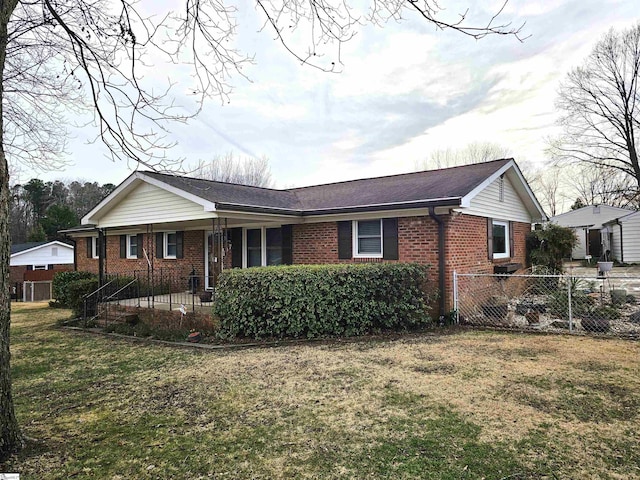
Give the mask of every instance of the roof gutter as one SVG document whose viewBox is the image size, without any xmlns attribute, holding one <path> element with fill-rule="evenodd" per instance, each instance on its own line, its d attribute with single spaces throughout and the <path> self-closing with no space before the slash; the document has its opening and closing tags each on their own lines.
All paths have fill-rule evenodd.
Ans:
<svg viewBox="0 0 640 480">
<path fill-rule="evenodd" d="M 445 233 L 444 222 L 441 216 L 435 214 L 435 207 L 431 206 L 429 209 L 429 215 L 438 225 L 438 247 L 439 289 L 440 293 L 439 298 L 439 315 L 441 321 L 445 313 L 445 239 L 444 235 Z"/>
<path fill-rule="evenodd" d="M 439 199 L 376 204 L 314 209 L 290 209 L 284 208 L 237 204 L 222 202 L 216 202 L 215 206 L 217 210 L 225 210 L 271 214 L 287 215 L 301 217 L 364 212 L 383 211 L 402 209 L 444 207 L 460 207 L 461 197 L 452 197 Z"/>
</svg>

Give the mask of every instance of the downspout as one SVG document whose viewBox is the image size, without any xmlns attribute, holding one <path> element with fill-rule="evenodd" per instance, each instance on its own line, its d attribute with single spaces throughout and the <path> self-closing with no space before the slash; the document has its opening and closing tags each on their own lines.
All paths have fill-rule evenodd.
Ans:
<svg viewBox="0 0 640 480">
<path fill-rule="evenodd" d="M 435 214 L 435 207 L 431 206 L 429 209 L 429 215 L 438 225 L 438 248 L 439 288 L 440 292 L 439 299 L 439 316 L 441 320 L 445 314 L 445 243 L 445 239 L 444 235 L 445 231 L 444 221 L 440 216 Z"/>
<path fill-rule="evenodd" d="M 620 257 L 621 255 L 620 262 L 624 264 L 624 259 L 623 240 L 623 227 L 618 218 L 616 220 L 616 224 L 619 226 L 620 230 Z"/>
<path fill-rule="evenodd" d="M 98 255 L 98 260 L 99 266 L 98 264 L 99 276 L 99 287 L 103 287 L 105 279 L 104 270 L 105 265 L 104 262 L 104 254 L 106 249 L 106 245 L 104 245 L 104 233 L 103 229 L 98 229 L 98 239 L 97 243 Z"/>
</svg>

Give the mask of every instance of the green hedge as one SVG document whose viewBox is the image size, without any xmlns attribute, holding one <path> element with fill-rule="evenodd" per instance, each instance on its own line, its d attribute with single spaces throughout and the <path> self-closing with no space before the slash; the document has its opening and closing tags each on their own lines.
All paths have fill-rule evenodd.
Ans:
<svg viewBox="0 0 640 480">
<path fill-rule="evenodd" d="M 53 291 L 53 297 L 56 301 L 58 306 L 71 308 L 73 301 L 69 294 L 69 286 L 70 284 L 79 280 L 92 279 L 97 279 L 97 275 L 89 272 L 79 271 L 66 271 L 54 274 L 52 287 Z"/>
<path fill-rule="evenodd" d="M 228 270 L 221 274 L 217 288 L 214 312 L 220 319 L 220 335 L 224 338 L 244 337 L 265 338 L 271 337 L 308 338 L 327 336 L 350 336 L 385 330 L 403 330 L 424 325 L 429 322 L 426 288 L 426 266 L 414 264 L 360 264 L 350 265 L 286 266 Z"/>
<path fill-rule="evenodd" d="M 67 287 L 68 295 L 68 307 L 71 308 L 76 316 L 82 316 L 84 309 L 83 297 L 88 294 L 93 292 L 99 288 L 99 281 L 97 277 L 95 278 L 89 278 L 77 280 L 69 283 Z M 94 307 L 92 304 L 90 313 L 92 316 Z"/>
</svg>

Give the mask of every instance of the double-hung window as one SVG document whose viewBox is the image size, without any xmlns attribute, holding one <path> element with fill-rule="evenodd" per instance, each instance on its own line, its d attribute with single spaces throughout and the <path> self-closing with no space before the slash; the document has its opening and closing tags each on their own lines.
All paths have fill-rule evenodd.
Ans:
<svg viewBox="0 0 640 480">
<path fill-rule="evenodd" d="M 492 225 L 493 256 L 494 259 L 510 258 L 509 245 L 509 222 L 493 220 Z"/>
<path fill-rule="evenodd" d="M 354 233 L 353 238 L 354 243 L 353 248 L 354 257 L 378 258 L 382 258 L 383 254 L 383 237 L 382 220 L 362 220 L 353 222 L 353 229 Z"/>
<path fill-rule="evenodd" d="M 246 267 L 281 265 L 283 262 L 283 237 L 282 228 L 262 228 L 246 229 L 246 247 L 245 251 L 246 263 Z"/>
<path fill-rule="evenodd" d="M 128 259 L 134 259 L 138 258 L 138 254 L 139 248 L 142 248 L 142 246 L 138 244 L 138 235 L 127 235 L 127 251 L 126 249 Z"/>
<path fill-rule="evenodd" d="M 262 266 L 262 231 L 261 227 L 256 229 L 246 229 L 246 266 L 250 267 Z"/>
<path fill-rule="evenodd" d="M 98 258 L 99 256 L 98 241 L 98 237 L 91 237 L 91 254 L 94 259 Z"/>
<path fill-rule="evenodd" d="M 164 258 L 173 259 L 177 258 L 177 236 L 176 232 L 164 232 Z"/>
</svg>

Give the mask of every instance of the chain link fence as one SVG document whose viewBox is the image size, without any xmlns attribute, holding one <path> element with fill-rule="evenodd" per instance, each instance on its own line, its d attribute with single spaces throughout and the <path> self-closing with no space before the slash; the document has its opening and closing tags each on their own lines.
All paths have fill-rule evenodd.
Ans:
<svg viewBox="0 0 640 480">
<path fill-rule="evenodd" d="M 523 330 L 593 334 L 640 338 L 640 277 L 618 276 L 604 276 L 544 275 L 535 274 L 515 275 L 459 274 L 454 272 L 454 299 L 457 321 L 462 325 L 481 326 Z"/>
</svg>

